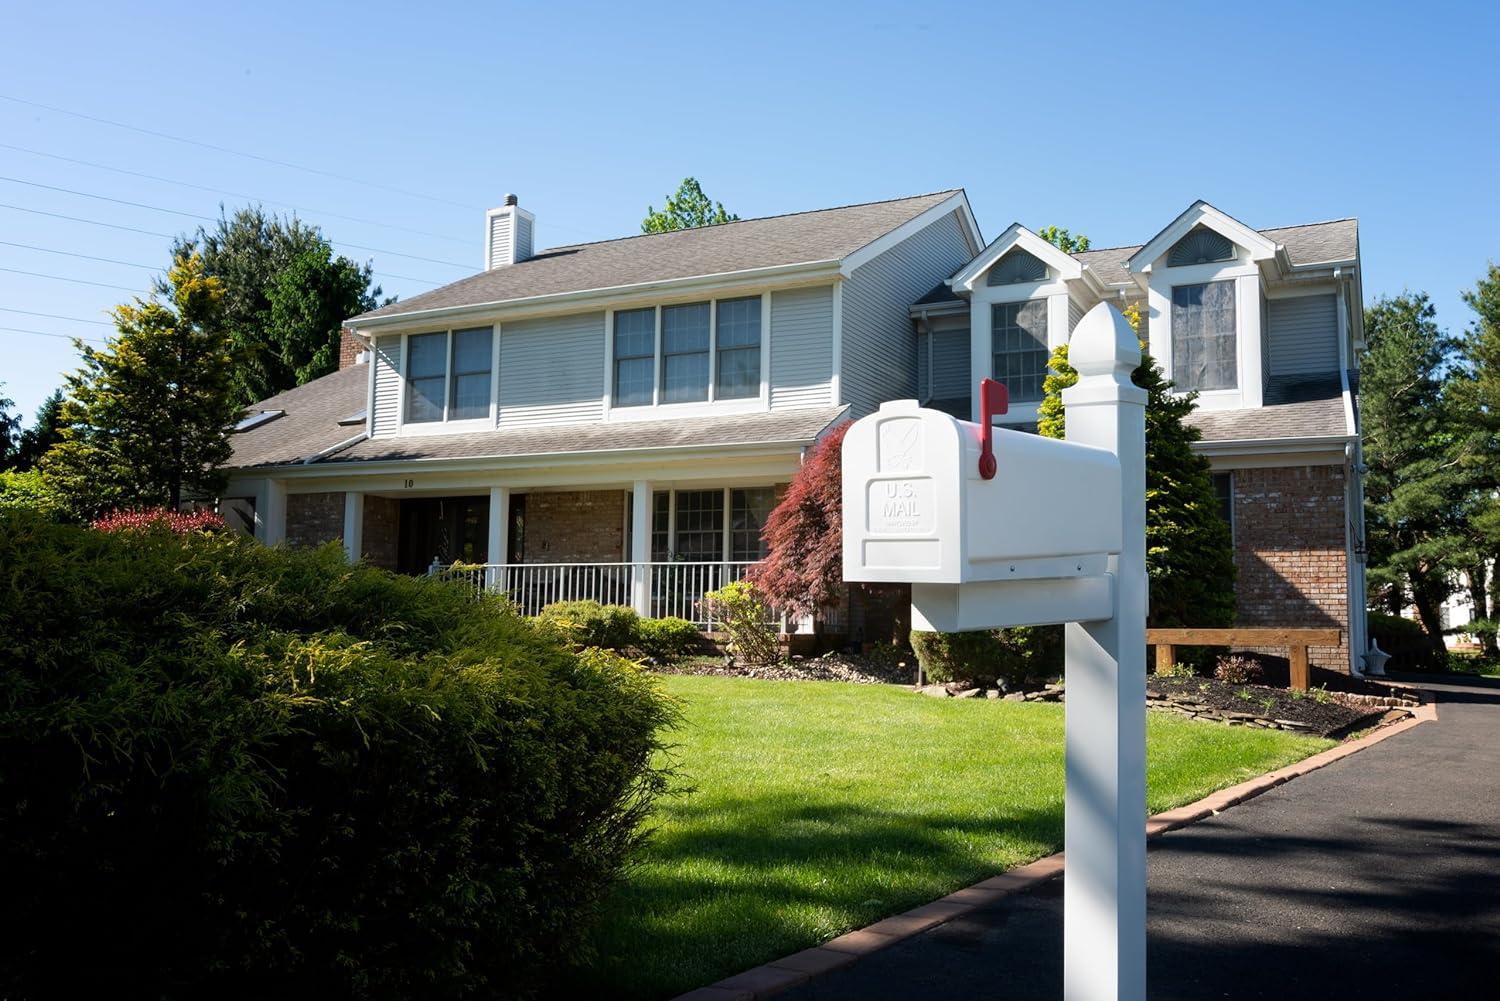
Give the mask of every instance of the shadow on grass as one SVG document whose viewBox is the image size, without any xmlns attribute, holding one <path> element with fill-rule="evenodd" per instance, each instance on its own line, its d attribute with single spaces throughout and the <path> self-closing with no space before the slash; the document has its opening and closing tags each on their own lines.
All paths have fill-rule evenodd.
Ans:
<svg viewBox="0 0 1500 1001">
<path fill-rule="evenodd" d="M 571 973 L 573 989 L 624 998 L 666 998 L 864 925 L 1060 847 L 1063 821 L 1061 801 L 1043 810 L 995 811 L 985 816 L 871 810 L 853 803 L 810 803 L 792 794 L 678 803 L 667 810 L 670 824 L 655 837 L 645 859 L 608 901 L 595 939 L 597 954 L 589 967 Z"/>
</svg>

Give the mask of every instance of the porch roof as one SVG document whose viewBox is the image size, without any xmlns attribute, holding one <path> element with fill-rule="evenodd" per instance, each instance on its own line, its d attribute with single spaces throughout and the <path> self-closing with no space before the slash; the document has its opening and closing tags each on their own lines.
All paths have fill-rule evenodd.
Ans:
<svg viewBox="0 0 1500 1001">
<path fill-rule="evenodd" d="M 1252 440 L 1333 437 L 1353 435 L 1344 408 L 1342 383 L 1338 372 L 1324 375 L 1289 377 L 1274 377 L 1267 382 L 1263 407 L 1225 410 L 1196 409 L 1186 419 L 1186 423 L 1201 429 L 1203 443 Z"/>
<path fill-rule="evenodd" d="M 340 423 L 360 413 L 366 405 L 369 376 L 368 365 L 352 366 L 304 384 L 253 405 L 246 410 L 246 415 L 280 413 L 248 430 L 236 432 L 229 436 L 233 452 L 228 464 L 232 469 L 298 464 L 357 435 L 364 429 L 364 421 L 354 425 Z"/>
<path fill-rule="evenodd" d="M 781 445 L 790 448 L 811 444 L 846 411 L 846 407 L 827 407 L 795 410 L 680 419 L 496 429 L 492 431 L 366 439 L 321 460 L 322 464 L 500 458 L 603 452 L 642 451 L 679 448 L 741 447 L 759 445 Z"/>
</svg>

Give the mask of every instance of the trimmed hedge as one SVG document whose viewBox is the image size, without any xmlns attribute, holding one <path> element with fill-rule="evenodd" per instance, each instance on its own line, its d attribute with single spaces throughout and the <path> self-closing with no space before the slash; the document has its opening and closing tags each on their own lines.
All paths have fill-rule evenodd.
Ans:
<svg viewBox="0 0 1500 1001">
<path fill-rule="evenodd" d="M 1061 673 L 1063 666 L 1063 629 L 1056 625 L 955 633 L 946 633 L 912 630 L 911 643 L 927 679 L 935 683 L 961 682 L 982 685 L 1001 685 L 1010 690 L 1018 689 L 1029 680 L 1038 680 Z"/>
<path fill-rule="evenodd" d="M 539 622 L 577 650 L 593 647 L 664 660 L 672 660 L 694 652 L 704 645 L 704 636 L 692 622 L 676 617 L 654 619 L 642 618 L 629 606 L 603 604 L 593 600 L 573 600 L 553 603 L 542 608 L 537 617 Z"/>
<path fill-rule="evenodd" d="M 674 713 L 646 675 L 602 650 L 574 654 L 496 599 L 475 600 L 460 586 L 345 564 L 337 545 L 315 551 L 268 549 L 223 533 L 175 537 L 161 529 L 110 534 L 11 515 L 0 519 L 0 868 L 7 884 L 0 919 L 0 994 L 13 998 L 96 996 L 393 998 L 523 997 L 543 986 L 542 973 L 582 949 L 588 918 L 641 842 L 641 821 L 668 777 L 654 762 Z"/>
</svg>

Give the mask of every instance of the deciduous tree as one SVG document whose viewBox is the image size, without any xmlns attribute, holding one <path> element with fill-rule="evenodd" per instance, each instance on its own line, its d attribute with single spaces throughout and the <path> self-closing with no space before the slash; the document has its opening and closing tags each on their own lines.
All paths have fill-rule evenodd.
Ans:
<svg viewBox="0 0 1500 1001">
<path fill-rule="evenodd" d="M 173 260 L 192 252 L 202 256 L 205 273 L 222 281 L 224 304 L 217 321 L 239 359 L 233 378 L 235 400 L 245 406 L 335 370 L 342 320 L 379 305 L 382 289 L 373 284 L 371 264 L 359 264 L 336 253 L 320 230 L 294 217 L 279 217 L 253 205 L 221 218 L 216 225 L 176 241 L 172 249 Z"/>
<path fill-rule="evenodd" d="M 844 593 L 842 570 L 842 501 L 841 456 L 842 443 L 850 423 L 846 422 L 828 432 L 793 478 L 781 502 L 770 512 L 762 533 L 769 549 L 767 558 L 751 569 L 748 578 L 766 593 L 772 604 L 792 617 L 810 616 L 840 603 Z"/>
<path fill-rule="evenodd" d="M 212 495 L 223 481 L 219 469 L 232 454 L 226 431 L 241 411 L 233 396 L 234 353 L 222 322 L 224 287 L 220 279 L 206 274 L 202 259 L 195 254 L 178 257 L 165 282 L 171 293 L 119 306 L 114 311 L 117 333 L 102 350 L 80 345 L 84 366 L 67 380 L 67 393 L 62 406 L 62 441 L 45 456 L 41 467 L 48 483 L 62 494 L 74 514 L 87 518 L 114 507 L 166 505 L 175 509 L 188 493 Z"/>
<path fill-rule="evenodd" d="M 689 177 L 684 179 L 675 193 L 668 196 L 663 210 L 657 210 L 652 206 L 648 206 L 648 212 L 641 226 L 642 233 L 651 234 L 720 224 L 729 222 L 738 221 L 739 217 L 726 211 L 723 205 L 710 199 L 703 191 L 696 178 Z"/>
</svg>

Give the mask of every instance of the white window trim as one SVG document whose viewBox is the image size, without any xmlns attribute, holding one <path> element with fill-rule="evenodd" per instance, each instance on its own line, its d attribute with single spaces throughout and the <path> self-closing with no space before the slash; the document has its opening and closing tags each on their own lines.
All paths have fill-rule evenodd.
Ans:
<svg viewBox="0 0 1500 1001">
<path fill-rule="evenodd" d="M 733 492 L 737 490 L 757 490 L 762 489 L 774 491 L 779 484 L 755 482 L 751 483 L 732 483 L 721 487 L 722 501 L 720 562 L 747 562 L 733 558 Z M 712 492 L 715 488 L 711 486 L 685 484 L 680 486 L 652 485 L 652 517 L 647 519 L 650 533 L 654 535 L 654 498 L 657 493 L 666 493 L 668 497 L 668 526 L 667 533 L 668 549 L 667 562 L 676 561 L 676 525 L 678 509 L 678 493 L 683 492 Z M 651 544 L 648 539 L 647 551 L 650 552 Z M 691 562 L 714 562 L 701 560 Z"/>
<path fill-rule="evenodd" d="M 1047 345 L 1049 352 L 1066 343 L 1069 335 L 1068 323 L 1069 283 L 1065 278 L 1051 277 L 1045 281 L 996 286 L 991 286 L 976 274 L 970 298 L 970 360 L 972 421 L 978 422 L 981 418 L 978 379 L 990 376 L 993 370 L 993 347 L 992 306 L 1041 299 L 1047 301 Z M 1002 425 L 1034 423 L 1039 419 L 1040 400 L 1011 405 L 1006 414 L 995 422 Z"/>
<path fill-rule="evenodd" d="M 1260 270 L 1244 247 L 1236 244 L 1236 260 L 1171 268 L 1164 266 L 1165 252 L 1150 272 L 1148 299 L 1150 351 L 1169 380 L 1174 377 L 1174 360 L 1172 354 L 1171 309 L 1174 287 L 1229 280 L 1235 284 L 1236 383 L 1234 388 L 1199 391 L 1198 406 L 1204 410 L 1255 408 L 1263 405 L 1263 371 Z"/>
<path fill-rule="evenodd" d="M 455 332 L 484 329 L 487 325 L 479 324 L 472 326 L 460 326 L 434 330 L 425 330 L 402 334 L 400 348 L 401 372 L 398 390 L 398 435 L 411 437 L 464 432 L 494 428 L 496 422 L 499 370 L 500 324 L 488 325 L 491 332 L 491 354 L 489 412 L 487 417 L 460 419 L 448 418 L 453 392 L 453 336 Z M 409 343 L 411 338 L 430 334 L 446 334 L 444 385 L 444 416 L 442 420 L 426 422 L 409 422 L 407 418 L 407 399 L 410 375 Z"/>
<path fill-rule="evenodd" d="M 655 346 L 653 364 L 653 391 L 651 404 L 621 406 L 614 402 L 615 360 L 613 350 L 615 338 L 614 319 L 616 313 L 623 310 L 609 309 L 605 310 L 605 383 L 603 397 L 603 418 L 605 422 L 765 412 L 770 408 L 770 326 L 771 292 L 758 293 L 761 305 L 759 392 L 754 396 L 717 399 L 717 377 L 719 362 L 717 340 L 718 303 L 724 301 L 753 298 L 757 295 L 730 294 L 659 303 L 650 306 L 630 307 L 654 309 L 655 319 Z M 662 402 L 664 351 L 662 329 L 664 307 L 705 302 L 709 304 L 709 368 L 707 400 L 676 403 Z"/>
</svg>

